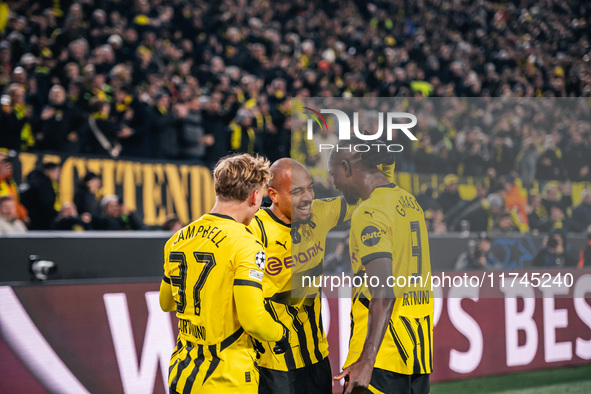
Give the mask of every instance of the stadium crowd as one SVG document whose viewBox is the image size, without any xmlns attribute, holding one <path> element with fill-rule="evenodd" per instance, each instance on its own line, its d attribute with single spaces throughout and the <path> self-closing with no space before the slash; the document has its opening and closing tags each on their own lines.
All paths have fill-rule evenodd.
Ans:
<svg viewBox="0 0 591 394">
<path fill-rule="evenodd" d="M 0 2 L 0 147 L 15 151 L 55 151 L 68 154 L 189 161 L 211 167 L 228 152 L 261 153 L 273 161 L 291 154 L 291 97 L 591 97 L 591 3 L 559 0 L 494 2 L 489 0 L 458 2 L 435 0 L 416 1 L 321 1 L 270 2 L 266 0 L 187 1 L 136 0 L 24 1 Z M 586 191 L 581 205 L 573 208 L 569 182 L 591 181 L 591 124 L 587 118 L 550 128 L 544 126 L 544 111 L 528 112 L 527 106 L 515 110 L 523 124 L 519 128 L 511 121 L 481 124 L 457 130 L 444 122 L 423 126 L 419 144 L 400 159 L 398 170 L 446 175 L 444 191 L 426 189 L 420 197 L 433 232 L 472 230 L 495 232 L 567 230 L 582 233 L 591 223 L 591 194 Z M 457 190 L 458 175 L 484 178 L 473 201 L 462 201 Z M 0 185 L 18 198 L 11 175 L 0 175 Z M 320 156 L 312 150 L 306 150 L 298 160 L 314 166 Z M 536 180 L 549 181 L 538 193 L 522 194 L 521 184 L 530 192 Z M 41 170 L 48 195 L 55 184 L 47 168 Z M 53 221 L 64 207 L 51 203 Z M 20 219 L 28 220 L 23 206 L 16 204 Z M 84 212 L 74 206 L 69 213 L 82 219 Z M 142 227 L 124 214 L 129 220 L 123 228 Z"/>
</svg>

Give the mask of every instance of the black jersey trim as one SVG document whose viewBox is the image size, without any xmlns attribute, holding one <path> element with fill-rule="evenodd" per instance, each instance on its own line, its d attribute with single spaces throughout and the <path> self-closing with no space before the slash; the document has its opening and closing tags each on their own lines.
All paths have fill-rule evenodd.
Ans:
<svg viewBox="0 0 591 394">
<path fill-rule="evenodd" d="M 385 185 L 379 186 L 375 187 L 377 188 L 393 188 L 397 187 L 397 185 L 393 183 L 390 183 Z"/>
<path fill-rule="evenodd" d="M 418 357 L 417 349 L 418 343 L 409 319 L 400 315 L 400 318 L 404 325 L 409 335 L 409 336 L 413 343 L 413 356 L 414 360 L 413 367 L 413 374 L 420 374 L 421 367 L 419 358 Z"/>
<path fill-rule="evenodd" d="M 359 302 L 368 309 L 369 309 L 370 304 L 370 300 L 365 297 L 366 296 L 360 295 L 358 299 Z"/>
<path fill-rule="evenodd" d="M 293 326 L 296 332 L 298 339 L 300 352 L 304 365 L 307 366 L 313 364 L 308 348 L 308 343 L 305 330 L 304 325 L 300 320 L 297 315 L 299 310 L 294 307 L 286 306 L 288 312 L 293 318 Z"/>
<path fill-rule="evenodd" d="M 191 394 L 193 386 L 200 367 L 204 361 L 203 345 L 198 345 L 198 355 L 194 362 L 194 367 L 187 379 L 183 390 L 183 394 Z"/>
<path fill-rule="evenodd" d="M 263 208 L 264 211 L 276 222 L 288 228 L 291 228 L 291 224 L 286 223 L 280 219 L 274 214 L 270 208 Z"/>
<path fill-rule="evenodd" d="M 255 216 L 254 218 L 259 227 L 261 231 L 261 240 L 265 248 L 269 247 L 268 246 L 268 240 L 265 228 L 264 229 L 264 225 L 259 217 Z"/>
<path fill-rule="evenodd" d="M 235 279 L 233 283 L 234 286 L 242 285 L 246 286 L 250 286 L 258 288 L 262 290 L 262 284 L 258 282 L 249 280 L 239 279 Z"/>
<path fill-rule="evenodd" d="M 426 363 L 425 345 L 426 345 L 424 340 L 423 329 L 420 322 L 420 319 L 416 318 L 415 319 L 417 324 L 417 328 L 418 338 L 420 342 L 421 346 L 421 349 L 420 364 L 422 364 L 423 370 L 425 374 L 427 366 Z"/>
<path fill-rule="evenodd" d="M 220 363 L 220 359 L 217 354 L 216 348 L 215 344 L 208 347 L 210 352 L 212 356 L 212 360 L 204 378 L 203 383 L 203 385 L 215 370 L 219 364 Z"/>
<path fill-rule="evenodd" d="M 162 280 L 166 283 L 169 284 L 171 284 L 171 279 L 165 276 L 164 275 Z"/>
<path fill-rule="evenodd" d="M 226 215 L 218 213 L 208 213 L 208 215 L 210 215 L 225 219 L 230 219 L 228 220 L 237 221 L 234 218 L 228 215 Z"/>
<path fill-rule="evenodd" d="M 177 391 L 176 389 L 178 384 L 181 377 L 182 372 L 187 368 L 190 363 L 191 359 L 191 355 L 190 354 L 193 347 L 191 343 L 187 343 L 186 347 L 187 349 L 187 353 L 185 358 L 179 363 L 177 368 L 177 372 L 171 383 L 170 389 L 174 392 L 178 392 Z"/>
<path fill-rule="evenodd" d="M 432 351 L 431 332 L 431 326 L 430 317 L 428 314 L 425 318 L 427 323 L 427 334 L 429 341 L 429 363 L 430 369 L 432 372 L 433 368 Z"/>
<path fill-rule="evenodd" d="M 392 254 L 389 252 L 376 252 L 365 256 L 361 258 L 362 265 L 366 265 L 372 261 L 379 258 L 387 258 L 392 259 Z"/>
<path fill-rule="evenodd" d="M 319 341 L 318 326 L 316 322 L 315 305 L 308 305 L 304 306 L 305 309 L 308 315 L 309 324 L 310 324 L 313 342 L 313 347 L 314 355 L 316 359 L 316 363 L 322 360 L 322 355 L 319 348 Z"/>
<path fill-rule="evenodd" d="M 296 365 L 293 353 L 293 348 L 292 350 L 291 345 L 284 354 L 284 357 L 288 371 L 296 369 Z M 275 321 L 280 322 L 277 312 L 272 304 L 269 300 L 265 300 L 265 308 L 271 315 Z M 287 305 L 286 308 L 287 311 Z"/>
<path fill-rule="evenodd" d="M 392 321 L 390 321 L 389 324 L 389 331 L 400 355 L 404 364 L 407 364 L 408 356 L 408 354 L 396 332 L 394 330 Z"/>
<path fill-rule="evenodd" d="M 267 299 L 277 303 L 285 305 L 290 305 L 291 303 L 291 290 L 287 290 L 287 291 L 275 293 L 273 296 Z"/>
<path fill-rule="evenodd" d="M 220 347 L 220 352 L 230 346 L 244 333 L 244 330 L 241 326 L 237 331 L 232 334 L 222 341 Z"/>
</svg>

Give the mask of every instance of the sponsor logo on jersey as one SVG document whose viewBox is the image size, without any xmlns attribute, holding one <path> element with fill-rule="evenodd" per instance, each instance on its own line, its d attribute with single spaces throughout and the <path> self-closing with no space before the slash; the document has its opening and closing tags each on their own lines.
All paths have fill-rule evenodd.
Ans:
<svg viewBox="0 0 591 394">
<path fill-rule="evenodd" d="M 310 260 L 318 255 L 319 256 L 323 257 L 324 249 L 320 246 L 320 242 L 317 242 L 317 243 L 306 250 L 307 251 L 300 252 L 296 255 L 293 256 L 297 263 L 302 263 L 302 264 L 306 263 Z"/>
<path fill-rule="evenodd" d="M 249 273 L 249 277 L 251 278 L 262 282 L 263 278 L 263 272 L 257 270 L 251 269 L 250 269 Z"/>
<path fill-rule="evenodd" d="M 363 229 L 361 236 L 361 240 L 364 245 L 369 246 L 373 246 L 377 245 L 380 241 L 382 235 L 386 235 L 384 230 L 379 230 L 374 226 L 368 226 Z"/>
<path fill-rule="evenodd" d="M 283 261 L 276 257 L 270 257 L 267 261 L 266 268 L 265 272 L 269 275 L 274 276 L 278 275 L 283 269 L 285 267 L 287 270 L 293 266 L 293 260 L 292 256 L 288 256 L 283 259 Z"/>
</svg>

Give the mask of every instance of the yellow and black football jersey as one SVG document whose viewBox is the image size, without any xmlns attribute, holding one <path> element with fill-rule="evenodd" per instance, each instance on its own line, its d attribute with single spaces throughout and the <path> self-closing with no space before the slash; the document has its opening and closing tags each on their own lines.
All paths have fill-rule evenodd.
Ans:
<svg viewBox="0 0 591 394">
<path fill-rule="evenodd" d="M 308 267 L 317 268 L 321 274 L 327 232 L 345 219 L 347 211 L 347 206 L 342 198 L 328 200 L 314 200 L 312 204 L 312 220 L 308 223 L 293 227 L 277 218 L 269 208 L 260 209 L 251 223 L 250 228 L 264 244 L 267 260 L 263 282 L 263 292 L 267 309 L 275 319 L 282 322 L 290 331 L 290 340 L 291 350 L 281 355 L 272 353 L 273 343 L 264 343 L 266 350 L 261 356 L 258 364 L 262 367 L 282 371 L 292 370 L 317 363 L 328 356 L 328 345 L 321 319 L 321 298 L 317 297 L 304 300 L 292 296 L 292 269 L 299 260 Z M 291 254 L 301 248 L 295 245 L 303 245 L 306 251 L 305 255 Z M 316 225 L 316 220 L 322 225 Z"/>
<path fill-rule="evenodd" d="M 267 259 L 263 284 L 263 290 L 266 308 L 277 321 L 281 321 L 290 331 L 290 340 L 291 350 L 282 355 L 276 355 L 271 351 L 274 343 L 264 343 L 266 350 L 261 356 L 259 363 L 261 367 L 282 371 L 288 371 L 317 363 L 328 356 L 328 344 L 322 324 L 320 289 L 301 288 L 301 277 L 305 275 L 321 277 L 326 245 L 326 236 L 331 229 L 350 219 L 357 205 L 347 205 L 343 197 L 313 200 L 311 208 L 311 219 L 305 223 L 291 225 L 283 222 L 268 208 L 263 208 L 258 211 L 250 225 L 250 229 L 264 245 Z M 394 166 L 380 166 L 380 170 L 388 179 L 392 179 Z"/>
<path fill-rule="evenodd" d="M 392 183 L 375 189 L 367 200 L 363 201 L 354 213 L 351 220 L 350 249 L 353 273 L 362 277 L 365 272 L 365 264 L 377 258 L 392 258 L 392 276 L 399 287 L 392 286 L 396 300 L 388 328 L 377 356 L 375 367 L 402 374 L 424 374 L 432 372 L 432 363 L 433 301 L 430 283 L 431 267 L 427 232 L 423 211 L 413 196 Z M 356 361 L 362 350 L 367 331 L 368 308 L 371 297 L 368 287 L 363 286 L 354 288 L 351 316 L 352 320 L 352 329 L 349 353 L 343 369 Z M 386 278 L 381 278 L 381 284 L 385 284 Z"/>
<path fill-rule="evenodd" d="M 256 357 L 251 337 L 244 330 L 239 322 L 234 295 L 234 286 L 250 286 L 261 293 L 265 257 L 263 246 L 245 225 L 238 223 L 228 216 L 217 214 L 207 214 L 179 231 L 165 245 L 164 281 L 170 284 L 173 298 L 177 305 L 177 316 L 179 320 L 179 332 L 177 346 L 171 358 L 169 381 L 171 392 L 188 392 L 198 389 L 202 392 L 229 392 L 252 393 L 258 390 L 258 371 L 254 361 Z M 270 325 L 267 330 L 283 329 Z M 260 294 L 260 310 L 264 312 Z M 274 330 L 268 337 L 276 335 Z"/>
</svg>

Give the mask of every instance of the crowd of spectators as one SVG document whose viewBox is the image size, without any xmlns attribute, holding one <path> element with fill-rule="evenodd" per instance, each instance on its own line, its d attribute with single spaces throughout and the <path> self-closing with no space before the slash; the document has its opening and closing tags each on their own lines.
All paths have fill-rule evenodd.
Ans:
<svg viewBox="0 0 591 394">
<path fill-rule="evenodd" d="M 54 151 L 70 154 L 80 153 L 115 158 L 125 157 L 188 161 L 212 167 L 221 156 L 233 151 L 265 154 L 272 161 L 291 153 L 291 97 L 591 97 L 591 3 L 556 0 L 495 2 L 491 1 L 375 1 L 347 0 L 275 2 L 264 0 L 225 0 L 217 2 L 174 0 L 167 2 L 159 0 L 83 0 L 29 1 L 5 1 L 0 8 L 0 147 L 16 151 Z M 540 193 L 523 196 L 515 189 L 515 177 L 529 190 L 535 180 L 591 181 L 591 121 L 568 112 L 559 117 L 550 110 L 511 106 L 511 115 L 458 128 L 444 122 L 472 114 L 455 101 L 435 125 L 419 117 L 419 144 L 405 151 L 397 165 L 399 170 L 447 175 L 443 192 L 426 189 L 422 196 L 432 231 L 542 231 L 559 228 L 583 232 L 590 220 L 591 196 L 584 197 L 582 206 L 572 207 L 568 182 L 558 189 L 550 183 Z M 107 204 L 81 209 L 77 200 L 73 206 L 59 206 L 51 168 L 42 168 L 30 174 L 27 185 L 46 189 L 48 209 L 38 216 L 33 207 L 26 216 L 20 203 L 15 206 L 21 220 L 28 220 L 29 228 L 73 225 L 88 228 L 96 217 L 111 214 L 124 229 L 139 226 L 121 206 L 112 209 Z M 463 201 L 457 191 L 457 175 L 487 178 L 473 201 Z M 313 165 L 321 159 L 317 151 L 305 151 L 302 161 Z M 554 127 L 546 126 L 551 115 Z"/>
</svg>

